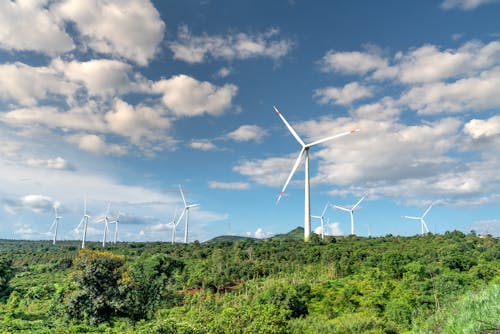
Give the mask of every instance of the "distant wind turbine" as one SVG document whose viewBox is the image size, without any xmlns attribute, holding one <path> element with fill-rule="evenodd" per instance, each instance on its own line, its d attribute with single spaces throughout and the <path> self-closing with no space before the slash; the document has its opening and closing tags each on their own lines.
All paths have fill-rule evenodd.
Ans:
<svg viewBox="0 0 500 334">
<path fill-rule="evenodd" d="M 354 212 L 355 210 L 364 199 L 366 196 L 365 194 L 357 203 L 350 208 L 342 207 L 337 205 L 333 205 L 333 207 L 340 210 L 345 211 L 350 213 L 351 225 L 351 234 L 353 235 L 355 234 L 354 227 Z"/>
<path fill-rule="evenodd" d="M 53 239 L 53 244 L 55 244 L 57 239 L 58 228 L 59 222 L 62 217 L 58 215 L 58 208 L 60 205 L 60 203 L 59 202 L 55 202 L 53 206 L 54 212 L 54 219 L 52 224 L 50 228 L 49 227 L 49 232 L 53 230 L 54 230 Z"/>
<path fill-rule="evenodd" d="M 420 220 L 421 224 L 421 234 L 424 235 L 424 228 L 427 232 L 428 234 L 429 230 L 425 221 L 424 218 L 429 212 L 434 204 L 436 203 L 434 202 L 432 202 L 427 208 L 424 212 L 421 217 L 409 216 L 403 216 L 403 218 L 416 220 Z"/>
<path fill-rule="evenodd" d="M 309 165 L 309 148 L 316 145 L 344 136 L 360 131 L 357 129 L 331 136 L 306 144 L 299 136 L 276 107 L 274 109 L 293 136 L 302 147 L 290 173 L 278 197 L 277 204 L 283 196 L 290 181 L 304 157 L 305 157 L 305 169 L 304 206 L 304 240 L 309 242 L 311 231 L 310 199 L 310 188 Z"/>
<path fill-rule="evenodd" d="M 83 227 L 82 246 L 80 247 L 85 248 L 86 237 L 89 219 L 90 219 L 90 216 L 87 211 L 86 199 L 84 199 L 84 213 L 80 222 L 76 228 L 75 229 L 77 232 L 82 225 L 83 223 Z"/>
<path fill-rule="evenodd" d="M 108 205 L 106 213 L 103 215 L 97 220 L 96 219 L 96 223 L 104 223 L 103 237 L 102 242 L 102 247 L 104 248 L 106 244 L 106 242 L 107 234 L 109 229 L 110 215 L 109 217 L 110 207 L 111 203 L 108 203 Z"/>
<path fill-rule="evenodd" d="M 120 211 L 118 214 L 113 220 L 112 220 L 108 222 L 115 225 L 114 237 L 113 244 L 116 244 L 118 235 L 118 226 L 121 213 Z"/>
<path fill-rule="evenodd" d="M 167 224 L 172 230 L 172 232 L 171 243 L 174 244 L 175 240 L 177 224 L 181 221 L 177 219 L 177 210 L 176 208 L 175 213 L 171 221 Z"/>
<path fill-rule="evenodd" d="M 180 185 L 179 187 L 181 196 L 183 201 L 184 207 L 184 208 L 178 220 L 176 225 L 179 224 L 179 223 L 184 215 L 186 216 L 185 220 L 184 243 L 188 243 L 189 220 L 189 213 L 190 209 L 199 206 L 199 204 L 190 204 L 188 205 L 185 198 L 182 187 Z"/>
<path fill-rule="evenodd" d="M 324 239 L 324 216 L 328 207 L 331 204 L 327 203 L 324 208 L 321 214 L 322 215 L 316 216 L 318 215 L 313 215 L 312 218 L 315 218 L 320 220 L 321 224 L 321 238 Z"/>
</svg>

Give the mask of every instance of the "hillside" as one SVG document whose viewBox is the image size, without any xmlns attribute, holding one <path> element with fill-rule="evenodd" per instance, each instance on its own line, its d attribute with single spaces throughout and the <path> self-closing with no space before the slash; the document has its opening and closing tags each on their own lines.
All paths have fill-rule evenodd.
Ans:
<svg viewBox="0 0 500 334">
<path fill-rule="evenodd" d="M 88 250 L 79 250 L 77 241 L 61 242 L 54 246 L 48 241 L 24 241 L 0 240 L 0 332 L 35 333 L 279 333 L 373 333 L 427 332 L 442 328 L 447 310 L 463 314 L 468 305 L 477 305 L 487 299 L 490 310 L 498 310 L 500 303 L 494 296 L 500 283 L 500 244 L 498 238 L 480 238 L 473 234 L 465 235 L 458 231 L 437 235 L 407 237 L 351 238 L 334 238 L 324 242 L 315 237 L 309 244 L 301 241 L 303 229 L 298 228 L 286 234 L 263 240 L 221 237 L 206 243 L 178 244 L 162 243 L 118 243 L 102 251 L 98 243 L 90 243 Z M 491 312 L 475 312 L 472 319 L 480 324 L 491 326 Z M 462 304 L 482 290 L 481 301 Z"/>
</svg>

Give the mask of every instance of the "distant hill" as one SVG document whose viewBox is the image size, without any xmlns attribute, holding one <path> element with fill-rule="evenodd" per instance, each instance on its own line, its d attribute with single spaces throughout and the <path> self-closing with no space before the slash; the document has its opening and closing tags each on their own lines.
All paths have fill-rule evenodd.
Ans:
<svg viewBox="0 0 500 334">
<path fill-rule="evenodd" d="M 298 227 L 285 234 L 278 234 L 270 238 L 270 239 L 275 240 L 303 240 L 304 238 L 304 228 L 302 227 Z"/>
<path fill-rule="evenodd" d="M 223 236 L 219 236 L 204 242 L 207 243 L 227 242 L 234 242 L 242 240 L 259 240 L 251 237 L 227 235 L 221 235 Z"/>
</svg>

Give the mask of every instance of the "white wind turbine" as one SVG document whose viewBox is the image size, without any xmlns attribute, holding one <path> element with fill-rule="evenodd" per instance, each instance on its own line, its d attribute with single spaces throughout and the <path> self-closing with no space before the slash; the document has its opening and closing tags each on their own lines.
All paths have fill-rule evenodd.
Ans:
<svg viewBox="0 0 500 334">
<path fill-rule="evenodd" d="M 411 219 L 416 220 L 420 220 L 421 224 L 421 234 L 424 235 L 424 228 L 427 232 L 428 234 L 429 230 L 424 219 L 424 217 L 428 214 L 435 202 L 432 202 L 427 208 L 424 212 L 421 217 L 409 216 L 403 216 L 403 218 Z"/>
<path fill-rule="evenodd" d="M 58 208 L 60 205 L 60 203 L 59 202 L 55 202 L 53 206 L 54 212 L 54 219 L 52 224 L 50 228 L 49 227 L 49 232 L 53 230 L 54 230 L 53 239 L 53 244 L 55 244 L 57 239 L 57 235 L 59 222 L 62 217 L 58 215 Z"/>
<path fill-rule="evenodd" d="M 188 243 L 188 239 L 189 221 L 189 213 L 190 209 L 199 206 L 199 204 L 190 204 L 188 205 L 185 199 L 185 198 L 182 187 L 179 184 L 179 187 L 184 206 L 184 208 L 176 224 L 176 226 L 178 225 L 184 215 L 186 215 L 185 221 L 184 242 L 184 243 Z"/>
<path fill-rule="evenodd" d="M 176 231 L 177 226 L 180 221 L 181 220 L 177 220 L 177 208 L 175 212 L 175 213 L 171 221 L 167 224 L 172 229 L 172 233 L 171 242 L 173 245 L 175 241 Z"/>
<path fill-rule="evenodd" d="M 356 204 L 349 208 L 343 207 L 337 205 L 333 205 L 333 207 L 340 210 L 345 211 L 350 213 L 351 225 L 351 234 L 353 235 L 355 234 L 354 229 L 354 212 L 355 210 L 364 199 L 366 196 L 365 194 Z"/>
<path fill-rule="evenodd" d="M 116 244 L 118 235 L 118 226 L 119 220 L 121 213 L 119 212 L 117 216 L 117 217 L 110 221 L 108 222 L 111 224 L 115 224 L 114 238 L 113 243 L 114 244 Z"/>
<path fill-rule="evenodd" d="M 109 217 L 110 207 L 111 203 L 108 203 L 108 205 L 106 213 L 97 220 L 94 222 L 99 223 L 104 223 L 104 228 L 103 235 L 102 246 L 104 249 L 106 242 L 107 234 L 109 229 L 110 215 Z"/>
<path fill-rule="evenodd" d="M 87 212 L 86 198 L 85 200 L 84 198 L 84 215 L 83 215 L 81 220 L 77 227 L 75 229 L 77 232 L 82 225 L 83 224 L 82 246 L 82 248 L 85 248 L 86 237 L 89 219 L 90 219 L 90 215 Z"/>
<path fill-rule="evenodd" d="M 320 216 L 314 215 L 311 217 L 314 218 L 319 219 L 321 223 L 321 238 L 324 239 L 324 216 L 329 205 L 329 203 L 327 203 L 324 208 Z"/>
<path fill-rule="evenodd" d="M 309 148 L 316 145 L 347 135 L 360 131 L 357 129 L 331 136 L 306 144 L 304 142 L 299 136 L 276 107 L 273 108 L 294 137 L 302 147 L 290 173 L 278 197 L 277 204 L 283 195 L 290 181 L 305 155 L 305 174 L 304 217 L 304 240 L 309 241 L 311 230 L 310 199 L 310 189 L 309 166 Z"/>
</svg>

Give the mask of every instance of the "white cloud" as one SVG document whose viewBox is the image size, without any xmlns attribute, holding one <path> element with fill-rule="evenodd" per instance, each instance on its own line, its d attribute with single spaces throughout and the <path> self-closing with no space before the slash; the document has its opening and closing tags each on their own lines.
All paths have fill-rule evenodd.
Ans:
<svg viewBox="0 0 500 334">
<path fill-rule="evenodd" d="M 129 138 L 132 143 L 138 146 L 150 146 L 151 142 L 155 143 L 159 142 L 160 147 L 173 145 L 175 141 L 166 135 L 166 131 L 171 127 L 171 123 L 170 119 L 166 118 L 162 108 L 153 108 L 143 105 L 133 106 L 119 99 L 115 99 L 114 109 L 106 114 L 105 118 L 108 124 L 109 130 L 125 137 Z"/>
<path fill-rule="evenodd" d="M 235 190 L 246 190 L 250 188 L 250 185 L 246 182 L 228 182 L 210 181 L 209 183 L 209 187 L 213 189 Z"/>
<path fill-rule="evenodd" d="M 260 239 L 262 239 L 270 236 L 274 233 L 270 232 L 266 232 L 261 228 L 257 228 L 257 229 L 254 233 L 254 237 Z"/>
<path fill-rule="evenodd" d="M 267 134 L 266 130 L 265 130 L 260 127 L 256 125 L 242 125 L 237 129 L 227 134 L 226 138 L 234 140 L 239 142 L 250 141 L 261 142 L 262 140 Z"/>
<path fill-rule="evenodd" d="M 381 120 L 379 121 L 394 119 L 400 115 L 401 111 L 396 101 L 394 101 L 392 97 L 385 97 L 380 100 L 374 103 L 361 105 L 361 106 L 354 110 L 354 114 L 358 117 L 362 119 Z"/>
<path fill-rule="evenodd" d="M 215 151 L 220 149 L 215 145 L 215 144 L 208 140 L 192 140 L 189 145 L 191 148 L 203 151 Z"/>
<path fill-rule="evenodd" d="M 336 222 L 332 223 L 325 223 L 324 226 L 324 234 L 327 235 L 338 236 L 343 235 L 343 233 L 340 227 L 340 223 Z M 314 233 L 321 235 L 322 229 L 321 225 L 315 228 Z"/>
<path fill-rule="evenodd" d="M 497 89 L 500 85 L 500 66 L 491 70 L 484 71 L 477 77 L 471 77 L 462 79 L 449 83 L 442 82 L 436 83 L 432 83 L 412 88 L 403 94 L 399 101 L 422 114 L 453 113 L 474 110 L 472 111 L 484 110 L 500 106 L 500 96 Z"/>
<path fill-rule="evenodd" d="M 104 139 L 97 135 L 93 134 L 74 134 L 76 135 L 71 135 L 66 138 L 68 142 L 75 144 L 82 150 L 93 153 L 100 154 L 122 155 L 128 152 L 126 148 L 117 144 L 108 144 Z"/>
<path fill-rule="evenodd" d="M 72 21 L 82 36 L 83 42 L 92 49 L 98 52 L 126 58 L 135 62 L 140 65 L 147 65 L 157 52 L 164 33 L 165 25 L 159 14 L 150 1 L 136 0 L 90 0 L 83 2 L 76 0 L 66 0 L 54 6 L 54 10 L 63 20 Z"/>
<path fill-rule="evenodd" d="M 74 168 L 68 161 L 61 157 L 55 157 L 57 158 L 47 159 L 37 159 L 33 158 L 29 159 L 26 160 L 26 165 L 30 167 L 39 168 L 43 168 L 61 170 L 74 170 Z"/>
<path fill-rule="evenodd" d="M 218 35 L 214 36 L 209 36 L 205 34 L 201 36 L 193 36 L 190 32 L 187 26 L 181 26 L 178 33 L 178 41 L 171 42 L 169 46 L 174 55 L 174 59 L 179 59 L 189 63 L 201 63 L 209 56 L 216 59 L 220 58 L 228 60 L 239 59 L 244 59 L 258 57 L 266 57 L 277 60 L 283 57 L 290 51 L 293 46 L 293 41 L 286 39 L 278 39 L 279 31 L 276 29 L 270 29 L 266 32 L 255 35 L 249 35 L 244 33 L 222 36 Z"/>
<path fill-rule="evenodd" d="M 348 105 L 355 101 L 364 98 L 373 96 L 373 87 L 364 86 L 356 82 L 352 82 L 348 84 L 341 88 L 333 87 L 327 87 L 315 90 L 314 96 L 319 99 L 320 104 L 327 104 L 329 103 L 343 105 Z"/>
<path fill-rule="evenodd" d="M 473 119 L 464 125 L 464 132 L 473 138 L 476 139 L 480 138 L 496 136 L 500 134 L 500 116 L 494 116 L 486 120 Z"/>
<path fill-rule="evenodd" d="M 226 67 L 222 67 L 216 74 L 216 77 L 223 78 L 227 77 L 228 76 L 232 73 L 231 69 Z"/>
<path fill-rule="evenodd" d="M 464 10 L 472 10 L 482 5 L 492 3 L 497 3 L 500 1 L 498 0 L 444 0 L 441 5 L 442 9 L 448 10 L 456 8 Z"/>
<path fill-rule="evenodd" d="M 121 94 L 136 90 L 141 90 L 140 83 L 135 83 L 131 65 L 122 62 L 117 60 L 101 59 L 95 59 L 84 62 L 79 62 L 74 60 L 69 62 L 65 62 L 60 59 L 55 59 L 50 66 L 65 74 L 64 75 L 73 82 L 80 82 L 84 84 L 90 96 L 113 96 L 117 94 Z M 145 79 L 137 78 L 140 81 Z"/>
<path fill-rule="evenodd" d="M 284 157 L 275 157 L 262 159 L 248 160 L 241 161 L 237 165 L 233 167 L 233 171 L 251 178 L 255 182 L 259 184 L 276 187 L 282 185 L 285 181 L 293 165 L 294 160 L 297 158 L 295 153 L 294 156 Z"/>
<path fill-rule="evenodd" d="M 72 97 L 78 86 L 66 80 L 55 70 L 49 67 L 32 67 L 22 63 L 17 62 L 12 64 L 0 64 L 0 97 L 13 100 L 19 104 L 26 106 L 36 106 L 40 100 L 49 98 L 53 95 Z"/>
<path fill-rule="evenodd" d="M 45 9 L 49 2 L 48 0 L 26 1 L 19 0 L 15 1 L 0 1 L 0 48 L 8 50 L 29 50 L 52 54 L 66 52 L 72 50 L 74 46 L 71 37 L 64 30 L 63 22 L 57 19 L 50 10 Z"/>
<path fill-rule="evenodd" d="M 337 72 L 347 74 L 358 74 L 363 75 L 374 70 L 386 68 L 388 61 L 376 53 L 355 51 L 349 52 L 337 52 L 330 49 L 325 55 L 320 62 L 322 70 L 326 72 Z"/>
<path fill-rule="evenodd" d="M 27 195 L 21 198 L 20 202 L 23 208 L 31 210 L 36 213 L 41 213 L 48 212 L 52 211 L 54 204 L 52 198 L 44 195 L 33 194 L 31 195 Z"/>
<path fill-rule="evenodd" d="M 232 107 L 232 100 L 236 94 L 238 89 L 235 85 L 227 84 L 221 87 L 218 87 L 206 81 L 202 82 L 186 75 L 176 75 L 169 79 L 161 80 L 153 84 L 153 90 L 157 93 L 163 94 L 163 102 L 175 115 L 191 117 L 207 114 L 218 116 L 224 113 L 228 109 Z"/>
</svg>

